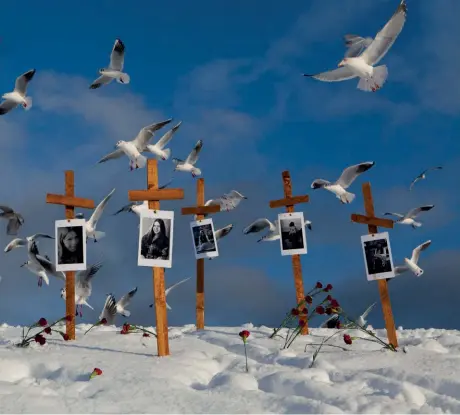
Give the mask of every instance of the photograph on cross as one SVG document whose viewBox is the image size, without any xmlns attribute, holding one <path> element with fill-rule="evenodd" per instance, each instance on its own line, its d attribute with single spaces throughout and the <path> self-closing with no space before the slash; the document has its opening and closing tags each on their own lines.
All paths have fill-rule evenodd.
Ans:
<svg viewBox="0 0 460 415">
<path fill-rule="evenodd" d="M 191 229 L 195 252 L 196 259 L 217 257 L 219 255 L 213 223 L 213 220 L 209 218 L 210 219 L 206 219 L 190 222 Z"/>
<path fill-rule="evenodd" d="M 388 232 L 382 232 L 382 233 L 366 235 L 361 236 L 361 240 L 364 257 L 367 279 L 369 281 L 392 278 L 395 276 Z"/>
<path fill-rule="evenodd" d="M 70 219 L 68 220 L 59 220 L 55 221 L 55 237 L 56 271 L 81 271 L 86 270 L 86 236 L 85 219 Z"/>
<path fill-rule="evenodd" d="M 303 212 L 293 212 L 291 213 L 283 213 L 278 215 L 280 238 L 281 253 L 284 257 L 286 255 L 307 254 L 307 246 Z"/>
</svg>

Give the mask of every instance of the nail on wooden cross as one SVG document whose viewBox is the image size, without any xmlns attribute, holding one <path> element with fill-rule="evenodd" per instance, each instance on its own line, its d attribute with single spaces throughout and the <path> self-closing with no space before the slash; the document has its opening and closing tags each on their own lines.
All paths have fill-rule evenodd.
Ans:
<svg viewBox="0 0 460 415">
<path fill-rule="evenodd" d="M 94 209 L 95 205 L 94 201 L 90 199 L 75 197 L 74 182 L 74 172 L 68 169 L 65 173 L 65 195 L 52 194 L 48 193 L 46 196 L 46 203 L 65 205 L 65 215 L 67 220 L 74 219 L 75 215 L 74 208 L 76 207 L 90 209 Z M 75 297 L 75 271 L 66 271 L 66 280 L 65 284 L 66 288 L 66 316 L 70 316 L 70 319 L 66 321 L 66 333 L 69 337 L 70 340 L 75 340 L 75 316 L 76 312 Z"/>
<path fill-rule="evenodd" d="M 204 329 L 204 258 L 196 259 L 196 328 L 200 330 Z M 205 202 L 204 185 L 204 179 L 200 177 L 197 181 L 197 188 L 196 192 L 197 196 L 197 206 L 191 207 L 184 207 L 181 211 L 182 215 L 189 215 L 193 214 L 197 215 L 197 220 L 202 220 L 206 214 L 216 213 L 220 211 L 220 205 L 216 205 L 204 206 Z"/>
<path fill-rule="evenodd" d="M 370 183 L 367 182 L 362 184 L 362 189 L 364 200 L 364 204 L 366 215 L 352 214 L 350 219 L 354 222 L 368 225 L 368 234 L 378 234 L 378 226 L 386 228 L 392 229 L 394 224 L 393 220 L 379 218 L 375 217 L 374 206 Z M 398 343 L 394 320 L 389 294 L 387 282 L 384 278 L 377 280 L 386 328 L 388 340 L 394 347 L 398 347 Z"/>
<path fill-rule="evenodd" d="M 147 159 L 147 190 L 132 190 L 128 192 L 129 201 L 148 201 L 148 207 L 152 210 L 160 210 L 160 200 L 178 200 L 184 198 L 184 190 L 179 188 L 158 189 L 158 163 L 156 159 Z M 169 349 L 168 327 L 165 290 L 164 272 L 164 268 L 157 267 L 153 267 L 153 276 L 154 298 L 156 318 L 157 348 L 159 356 L 166 356 L 170 354 Z"/>
<path fill-rule="evenodd" d="M 283 171 L 282 176 L 284 192 L 284 198 L 282 199 L 270 201 L 269 204 L 270 208 L 277 208 L 285 206 L 288 213 L 294 213 L 294 205 L 301 203 L 309 203 L 309 195 L 292 196 L 292 188 L 291 179 L 289 171 Z M 303 283 L 301 263 L 299 254 L 291 255 L 292 258 L 292 262 L 297 303 L 303 301 L 305 296 Z M 300 311 L 299 320 L 305 322 L 300 334 L 305 335 L 309 333 L 307 316 Z M 281 228 L 280 230 L 279 229 L 281 235 Z"/>
</svg>

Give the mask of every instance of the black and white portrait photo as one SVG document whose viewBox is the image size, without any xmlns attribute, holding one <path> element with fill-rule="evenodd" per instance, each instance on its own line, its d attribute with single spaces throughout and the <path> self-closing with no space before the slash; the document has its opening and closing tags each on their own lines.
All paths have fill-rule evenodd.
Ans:
<svg viewBox="0 0 460 415">
<path fill-rule="evenodd" d="M 139 236 L 138 265 L 143 266 L 169 268 L 172 267 L 173 234 L 174 212 L 170 211 L 160 211 L 146 210 L 141 213 L 140 219 Z"/>
<path fill-rule="evenodd" d="M 367 280 L 370 281 L 381 279 L 393 278 L 395 276 L 388 232 L 378 233 L 380 234 L 364 235 L 361 238 L 365 264 L 367 276 Z"/>
<path fill-rule="evenodd" d="M 55 222 L 55 240 L 56 244 L 55 248 L 56 258 L 56 271 L 77 271 L 86 270 L 86 236 L 85 219 L 73 219 L 71 220 L 59 220 Z"/>
<path fill-rule="evenodd" d="M 292 213 L 283 213 L 278 216 L 280 237 L 281 253 L 283 255 L 307 254 L 306 236 L 305 232 L 303 212 L 294 212 Z"/>
<path fill-rule="evenodd" d="M 191 227 L 192 235 L 195 251 L 195 255 L 196 259 L 217 257 L 219 255 L 218 250 L 214 229 L 213 223 L 212 219 L 202 219 L 204 220 L 191 222 Z"/>
</svg>

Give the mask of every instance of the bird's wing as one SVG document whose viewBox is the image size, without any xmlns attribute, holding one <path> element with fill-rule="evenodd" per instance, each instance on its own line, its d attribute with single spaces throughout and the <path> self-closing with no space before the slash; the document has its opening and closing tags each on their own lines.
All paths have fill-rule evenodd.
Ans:
<svg viewBox="0 0 460 415">
<path fill-rule="evenodd" d="M 103 75 L 102 75 L 93 81 L 89 88 L 91 89 L 95 89 L 99 88 L 103 85 L 105 85 L 109 83 L 113 80 L 113 78 Z"/>
<path fill-rule="evenodd" d="M 432 170 L 441 170 L 444 168 L 441 166 L 434 166 L 436 167 L 431 167 L 425 170 L 424 173 L 425 173 Z"/>
<path fill-rule="evenodd" d="M 400 266 L 396 266 L 394 269 L 394 271 L 395 275 L 399 275 L 408 271 L 409 271 L 409 267 L 404 265 Z"/>
<path fill-rule="evenodd" d="M 169 119 L 164 121 L 151 124 L 151 125 L 146 126 L 141 129 L 136 137 L 132 142 L 140 152 L 144 151 L 145 147 L 153 136 L 153 134 L 164 126 L 170 123 L 173 119 Z"/>
<path fill-rule="evenodd" d="M 173 179 L 170 179 L 169 181 L 162 185 L 158 187 L 159 190 L 164 189 L 170 185 L 172 183 Z"/>
<path fill-rule="evenodd" d="M 415 248 L 412 253 L 411 261 L 417 264 L 418 262 L 421 251 L 422 251 L 428 248 L 431 244 L 431 240 L 428 240 Z"/>
<path fill-rule="evenodd" d="M 220 229 L 215 232 L 215 236 L 216 240 L 218 240 L 224 237 L 230 233 L 233 228 L 233 226 L 234 225 L 230 224 Z"/>
<path fill-rule="evenodd" d="M 403 217 L 408 218 L 414 219 L 419 213 L 431 210 L 434 206 L 435 205 L 425 205 L 427 206 L 423 206 L 412 209 Z"/>
<path fill-rule="evenodd" d="M 66 280 L 65 275 L 63 272 L 57 271 L 53 263 L 48 259 L 43 256 L 39 255 L 36 255 L 35 258 L 40 265 L 44 269 L 46 273 L 54 276 L 63 280 L 64 281 Z"/>
<path fill-rule="evenodd" d="M 95 227 L 103 212 L 103 211 L 109 200 L 115 191 L 114 187 L 111 192 L 100 202 L 94 211 L 89 220 L 88 223 L 90 226 Z"/>
<path fill-rule="evenodd" d="M 119 158 L 124 155 L 124 151 L 119 148 L 114 151 L 108 154 L 98 161 L 98 163 L 102 163 L 107 161 L 110 160 Z"/>
<path fill-rule="evenodd" d="M 349 187 L 359 175 L 363 173 L 368 170 L 375 165 L 375 162 L 364 162 L 359 164 L 348 167 L 344 169 L 340 177 L 335 183 L 339 185 L 345 189 Z"/>
<path fill-rule="evenodd" d="M 203 140 L 198 140 L 198 141 L 193 149 L 186 159 L 185 162 L 185 163 L 193 165 L 196 163 L 199 157 L 199 154 L 202 148 L 203 144 Z"/>
<path fill-rule="evenodd" d="M 260 232 L 262 230 L 268 227 L 272 231 L 276 229 L 275 225 L 272 222 L 265 218 L 260 218 L 255 221 L 245 228 L 244 227 L 243 232 L 244 234 Z"/>
<path fill-rule="evenodd" d="M 15 82 L 15 86 L 14 91 L 20 93 L 21 95 L 25 95 L 27 90 L 27 86 L 28 84 L 33 78 L 36 71 L 35 68 L 24 73 L 17 78 Z"/>
<path fill-rule="evenodd" d="M 132 202 L 124 206 L 112 215 L 116 215 L 122 212 L 129 212 L 134 205 L 136 205 L 136 202 Z"/>
<path fill-rule="evenodd" d="M 54 237 L 46 234 L 38 233 L 31 236 L 32 241 L 33 240 L 40 239 L 55 239 Z"/>
<path fill-rule="evenodd" d="M 192 277 L 188 277 L 188 278 L 182 280 L 172 285 L 165 290 L 165 296 L 167 296 L 171 290 L 172 290 L 179 285 L 189 280 Z"/>
<path fill-rule="evenodd" d="M 410 189 L 408 190 L 412 190 L 412 189 L 416 182 L 417 182 L 421 179 L 421 175 L 418 176 L 412 181 L 410 185 Z"/>
<path fill-rule="evenodd" d="M 16 238 L 14 239 L 8 243 L 4 250 L 6 252 L 7 252 L 12 249 L 16 246 L 23 246 L 27 245 L 27 241 L 21 238 Z"/>
<path fill-rule="evenodd" d="M 22 224 L 18 217 L 14 216 L 13 218 L 9 219 L 7 227 L 7 235 L 17 235 L 19 229 Z"/>
<path fill-rule="evenodd" d="M 107 298 L 104 305 L 103 309 L 99 317 L 99 320 L 102 320 L 104 317 L 107 321 L 107 324 L 113 324 L 116 314 L 117 311 L 116 306 L 116 302 L 115 298 L 112 294 L 108 294 Z"/>
<path fill-rule="evenodd" d="M 336 321 L 339 317 L 339 315 L 337 314 L 333 314 L 323 322 L 320 326 L 320 328 L 326 328 L 328 323 L 329 322 L 335 319 Z"/>
<path fill-rule="evenodd" d="M 136 288 L 132 290 L 120 298 L 116 304 L 121 308 L 126 308 L 129 304 L 132 298 L 136 293 L 138 289 L 137 286 Z"/>
<path fill-rule="evenodd" d="M 323 179 L 316 179 L 312 182 L 311 187 L 313 189 L 318 189 L 330 184 L 332 183 L 328 181 Z"/>
<path fill-rule="evenodd" d="M 366 48 L 372 43 L 373 39 L 368 37 L 366 38 L 356 35 L 352 34 L 348 34 L 344 36 L 345 45 L 348 49 L 344 57 L 358 57 L 363 51 Z"/>
<path fill-rule="evenodd" d="M 375 302 L 372 304 L 362 313 L 361 317 L 364 319 L 366 319 L 366 318 L 369 313 L 374 307 L 376 304 L 376 302 Z"/>
<path fill-rule="evenodd" d="M 384 215 L 391 215 L 396 216 L 402 218 L 404 217 L 404 215 L 399 213 L 385 212 Z"/>
<path fill-rule="evenodd" d="M 0 115 L 3 115 L 7 113 L 18 106 L 18 104 L 13 101 L 9 100 L 4 100 L 0 105 Z"/>
<path fill-rule="evenodd" d="M 93 278 L 102 266 L 104 264 L 101 262 L 99 262 L 92 265 L 85 270 L 83 271 L 79 271 L 76 275 L 76 277 L 81 283 L 86 284 Z"/>
<path fill-rule="evenodd" d="M 366 49 L 361 56 L 367 64 L 374 66 L 383 58 L 391 47 L 402 30 L 406 21 L 407 7 L 405 0 L 401 0 L 401 1 L 397 9 L 393 15 L 383 28 L 378 32 L 373 41 Z"/>
<path fill-rule="evenodd" d="M 335 82 L 347 80 L 355 78 L 357 75 L 354 74 L 348 66 L 343 66 L 336 69 L 328 71 L 315 74 L 303 74 L 303 76 L 313 78 L 321 81 L 328 82 Z"/>
<path fill-rule="evenodd" d="M 119 71 L 123 70 L 124 58 L 125 46 L 123 42 L 119 39 L 116 39 L 111 53 L 110 60 L 110 68 Z"/>
<path fill-rule="evenodd" d="M 173 128 L 167 132 L 160 138 L 156 144 L 156 145 L 159 149 L 163 149 L 172 138 L 174 134 L 179 128 L 181 124 L 181 122 L 180 122 L 176 125 Z"/>
<path fill-rule="evenodd" d="M 4 211 L 4 213 L 14 213 L 14 210 L 11 208 L 5 205 L 0 205 L 0 209 Z"/>
</svg>

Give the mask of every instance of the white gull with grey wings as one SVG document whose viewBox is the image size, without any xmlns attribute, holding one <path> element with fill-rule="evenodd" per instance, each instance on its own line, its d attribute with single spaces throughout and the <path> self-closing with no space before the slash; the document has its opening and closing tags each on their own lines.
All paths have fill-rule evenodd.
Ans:
<svg viewBox="0 0 460 415">
<path fill-rule="evenodd" d="M 24 73 L 17 78 L 15 82 L 15 86 L 13 91 L 3 94 L 2 97 L 4 100 L 0 105 L 0 115 L 4 115 L 14 109 L 20 104 L 26 110 L 30 110 L 32 106 L 32 97 L 26 96 L 27 92 L 28 83 L 32 80 L 35 74 L 36 70 L 32 69 Z"/>
<path fill-rule="evenodd" d="M 384 215 L 392 215 L 400 218 L 394 222 L 402 225 L 410 225 L 414 229 L 422 226 L 422 223 L 414 220 L 421 212 L 425 212 L 431 210 L 435 205 L 427 205 L 412 209 L 404 215 L 399 213 L 386 212 Z"/>
<path fill-rule="evenodd" d="M 199 157 L 199 154 L 202 148 L 203 144 L 203 140 L 198 140 L 193 149 L 186 159 L 185 161 L 175 158 L 172 159 L 175 165 L 174 171 L 191 172 L 193 178 L 194 177 L 201 175 L 201 170 L 195 166 L 196 163 Z"/>
<path fill-rule="evenodd" d="M 13 209 L 9 207 L 4 205 L 0 205 L 0 208 L 3 212 L 0 213 L 0 218 L 8 220 L 7 229 L 7 235 L 14 236 L 12 235 L 17 235 L 19 229 L 24 223 L 24 219 L 21 214 L 17 213 Z"/>
</svg>

